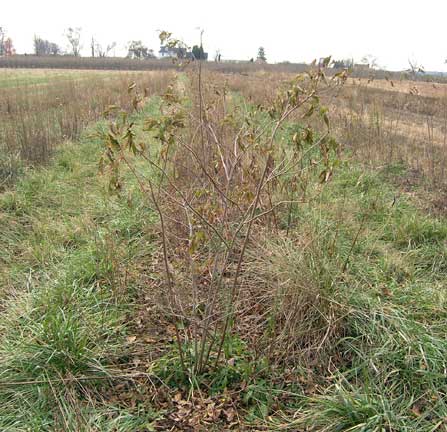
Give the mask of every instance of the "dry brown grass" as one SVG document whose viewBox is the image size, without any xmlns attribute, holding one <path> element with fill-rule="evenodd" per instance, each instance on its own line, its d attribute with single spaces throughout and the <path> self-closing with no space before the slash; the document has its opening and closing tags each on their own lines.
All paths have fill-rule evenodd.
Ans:
<svg viewBox="0 0 447 432">
<path fill-rule="evenodd" d="M 435 185 L 445 185 L 445 172 L 447 161 L 447 100 L 445 85 L 435 83 L 436 89 L 433 84 L 425 83 L 403 82 L 393 86 L 388 81 L 358 82 L 348 85 L 338 97 L 330 102 L 334 114 L 333 119 L 338 135 L 357 158 L 367 164 L 378 165 L 402 162 L 411 168 L 420 172 Z"/>
<path fill-rule="evenodd" d="M 324 236 L 313 227 L 301 225 L 298 235 L 285 236 L 284 233 L 262 237 L 250 248 L 244 275 L 244 285 L 246 289 L 246 303 L 257 313 L 247 314 L 246 321 L 251 321 L 248 327 L 252 333 L 259 325 L 269 328 L 264 339 L 258 341 L 257 350 L 264 349 L 272 362 L 282 362 L 296 364 L 297 359 L 304 365 L 314 365 L 323 363 L 325 358 L 333 353 L 334 346 L 345 330 L 344 311 L 337 302 L 338 286 L 334 282 L 339 271 L 333 262 L 328 261 Z M 256 299 L 256 306 L 252 306 Z"/>
<path fill-rule="evenodd" d="M 0 146 L 3 156 L 0 160 L 0 184 L 13 179 L 17 175 L 18 167 L 22 164 L 37 164 L 47 161 L 55 147 L 66 140 L 76 139 L 87 124 L 101 118 L 105 109 L 111 105 L 117 105 L 129 109 L 127 93 L 129 84 L 135 81 L 150 94 L 156 94 L 164 89 L 171 76 L 169 72 L 112 73 L 108 72 L 96 73 L 71 71 L 67 73 L 38 70 L 40 71 L 2 71 L 0 78 Z"/>
<path fill-rule="evenodd" d="M 418 81 L 403 79 L 376 79 L 372 80 L 364 78 L 354 78 L 349 80 L 348 84 L 353 85 L 366 85 L 371 88 L 379 89 L 391 92 L 396 92 L 408 94 L 417 94 L 421 96 L 440 98 L 447 96 L 447 84 L 445 83 Z"/>
<path fill-rule="evenodd" d="M 447 161 L 447 85 L 443 83 L 428 82 L 394 78 L 385 79 L 351 78 L 340 92 L 324 95 L 324 102 L 329 108 L 332 126 L 335 134 L 356 159 L 367 165 L 382 166 L 391 163 L 403 163 L 426 178 L 429 184 L 439 187 L 444 187 L 446 183 L 445 176 Z M 275 90 L 293 77 L 290 73 L 274 74 L 264 72 L 247 76 L 239 75 L 227 76 L 230 88 L 242 94 L 252 103 L 261 104 L 270 99 Z"/>
</svg>

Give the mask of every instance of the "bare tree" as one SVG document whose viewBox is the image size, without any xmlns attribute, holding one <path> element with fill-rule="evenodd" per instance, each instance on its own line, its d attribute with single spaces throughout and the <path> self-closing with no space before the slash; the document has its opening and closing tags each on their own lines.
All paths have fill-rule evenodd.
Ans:
<svg viewBox="0 0 447 432">
<path fill-rule="evenodd" d="M 36 35 L 35 35 L 33 40 L 34 50 L 35 55 L 40 56 L 58 55 L 61 54 L 61 49 L 57 44 L 41 38 Z"/>
<path fill-rule="evenodd" d="M 361 60 L 361 64 L 363 64 L 369 66 L 369 68 L 373 69 L 377 69 L 378 67 L 377 58 L 374 56 L 370 54 L 366 54 Z"/>
<path fill-rule="evenodd" d="M 62 54 L 62 50 L 60 46 L 57 44 L 53 42 L 51 42 L 49 48 L 50 54 L 53 55 L 60 55 Z"/>
<path fill-rule="evenodd" d="M 91 48 L 91 56 L 94 57 L 108 57 L 110 53 L 116 46 L 116 42 L 112 42 L 103 47 L 103 45 L 99 43 L 95 40 L 93 36 L 92 36 L 90 48 Z"/>
<path fill-rule="evenodd" d="M 5 42 L 6 32 L 4 28 L 0 26 L 0 56 L 3 56 L 5 53 Z"/>
<path fill-rule="evenodd" d="M 130 41 L 128 45 L 128 52 L 127 57 L 130 58 L 144 59 L 155 58 L 155 55 L 152 49 L 150 49 L 144 45 L 143 45 L 142 41 L 138 40 L 140 41 Z"/>
<path fill-rule="evenodd" d="M 410 68 L 406 71 L 409 73 L 414 76 L 421 73 L 425 73 L 424 67 L 414 58 L 412 59 L 408 59 L 409 67 Z"/>
<path fill-rule="evenodd" d="M 95 57 L 95 41 L 92 35 L 91 44 L 91 57 Z"/>
<path fill-rule="evenodd" d="M 99 57 L 108 57 L 110 53 L 116 46 L 116 42 L 113 42 L 109 44 L 104 48 L 101 44 L 96 44 L 96 52 Z"/>
<path fill-rule="evenodd" d="M 0 27 L 0 56 L 8 56 L 15 55 L 16 53 L 11 37 L 7 37 L 5 28 L 1 26 Z"/>
<path fill-rule="evenodd" d="M 81 28 L 79 27 L 74 28 L 70 27 L 66 30 L 65 35 L 70 45 L 72 56 L 73 54 L 76 58 L 80 56 L 80 52 L 82 48 L 81 41 Z"/>
<path fill-rule="evenodd" d="M 217 49 L 215 53 L 214 58 L 215 62 L 220 62 L 221 60 L 221 53 L 220 49 Z"/>
</svg>

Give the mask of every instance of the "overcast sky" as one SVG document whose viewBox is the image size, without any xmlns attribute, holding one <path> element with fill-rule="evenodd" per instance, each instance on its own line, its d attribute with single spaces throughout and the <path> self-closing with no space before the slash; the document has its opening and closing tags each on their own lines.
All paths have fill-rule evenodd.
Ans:
<svg viewBox="0 0 447 432">
<path fill-rule="evenodd" d="M 112 41 L 117 41 L 116 55 L 123 55 L 127 41 L 134 39 L 142 41 L 157 52 L 159 48 L 158 30 L 169 30 L 190 45 L 197 43 L 199 36 L 198 26 L 204 29 L 204 47 L 212 57 L 219 48 L 224 59 L 247 59 L 255 57 L 259 46 L 264 46 L 268 61 L 275 62 L 286 60 L 294 62 L 307 61 L 329 55 L 338 58 L 352 57 L 358 60 L 368 53 L 377 57 L 379 65 L 394 70 L 408 68 L 408 58 L 424 66 L 426 70 L 447 71 L 444 61 L 447 56 L 447 0 L 277 0 L 273 1 L 255 0 L 161 0 L 157 1 L 149 0 L 1 0 L 0 25 L 5 27 L 19 53 L 32 52 L 32 40 L 34 34 L 58 43 L 65 48 L 64 30 L 69 26 L 82 28 L 84 54 L 89 55 L 88 47 L 92 35 L 104 45 Z"/>
</svg>

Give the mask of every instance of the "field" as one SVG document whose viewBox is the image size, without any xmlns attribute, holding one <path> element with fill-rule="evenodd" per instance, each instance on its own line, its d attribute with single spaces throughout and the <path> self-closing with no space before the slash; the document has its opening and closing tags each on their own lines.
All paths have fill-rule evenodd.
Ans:
<svg viewBox="0 0 447 432">
<path fill-rule="evenodd" d="M 36 70 L 15 70 L 1 69 L 0 74 L 0 114 L 2 121 L 0 132 L 0 185 L 13 181 L 26 165 L 45 163 L 50 156 L 53 148 L 65 140 L 76 139 L 87 124 L 103 117 L 104 110 L 109 106 L 115 104 L 122 105 L 126 97 L 128 82 L 135 81 L 148 91 L 155 92 L 160 89 L 169 78 L 169 72 L 163 73 L 113 72 L 107 72 Z"/>
<path fill-rule="evenodd" d="M 447 84 L 394 78 L 368 80 L 310 70 L 297 76 L 281 68 L 227 73 L 195 64 L 181 70 L 133 72 L 106 71 L 0 69 L 0 286 L 0 431 L 288 431 L 424 432 L 447 431 L 447 185 L 446 180 Z"/>
<path fill-rule="evenodd" d="M 88 73 L 88 71 L 77 71 L 75 70 L 63 71 L 52 69 L 34 69 L 30 70 L 26 69 L 1 69 L 0 88 L 4 89 L 9 88 L 15 88 L 24 86 L 47 85 L 57 85 L 60 81 L 64 81 L 74 79 L 96 78 L 101 72 L 97 71 Z M 101 74 L 107 74 L 111 75 L 111 73 L 106 71 Z"/>
</svg>

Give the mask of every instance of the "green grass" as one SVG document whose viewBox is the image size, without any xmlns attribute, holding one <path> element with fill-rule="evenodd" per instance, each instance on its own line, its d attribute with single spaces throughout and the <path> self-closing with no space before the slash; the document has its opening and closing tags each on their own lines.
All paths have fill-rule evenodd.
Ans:
<svg viewBox="0 0 447 432">
<path fill-rule="evenodd" d="M 316 201 L 298 213 L 295 234 L 306 231 L 302 225 L 313 226 L 314 240 L 319 245 L 312 261 L 324 270 L 330 262 L 329 283 L 331 291 L 324 291 L 339 307 L 343 322 L 344 335 L 333 341 L 332 361 L 333 365 L 329 380 L 320 382 L 320 391 L 311 396 L 305 397 L 299 412 L 293 412 L 294 420 L 284 423 L 291 429 L 306 424 L 311 430 L 376 432 L 383 431 L 426 431 L 445 430 L 447 415 L 447 327 L 446 241 L 447 223 L 445 218 L 435 218 L 427 215 L 403 195 L 395 202 L 396 189 L 378 172 L 365 172 L 362 168 L 349 165 L 341 168 Z M 316 261 L 318 256 L 326 257 L 323 261 Z M 297 268 L 301 275 L 308 270 Z M 303 265 L 303 260 L 296 260 L 297 265 Z M 273 420 L 271 427 L 276 429 L 277 425 Z M 345 272 L 340 270 L 348 262 Z"/>
<path fill-rule="evenodd" d="M 197 383 L 185 382 L 174 346 L 167 343 L 166 352 L 151 369 L 175 391 L 192 389 L 212 397 L 236 392 L 241 417 L 255 429 L 376 432 L 388 431 L 431 432 L 446 430 L 447 408 L 447 219 L 429 216 L 415 206 L 410 197 L 398 194 L 389 180 L 389 174 L 404 167 L 389 167 L 386 172 L 372 172 L 353 164 L 341 163 L 331 182 L 308 203 L 295 208 L 290 239 L 273 235 L 265 241 L 266 255 L 251 250 L 259 286 L 269 279 L 295 299 L 296 303 L 281 305 L 285 314 L 305 305 L 301 321 L 280 330 L 287 333 L 290 350 L 297 353 L 292 363 L 272 365 L 259 352 L 255 353 L 243 335 L 231 335 L 224 347 L 231 361 L 197 378 Z M 124 191 L 112 197 L 107 193 L 107 178 L 97 175 L 101 149 L 100 140 L 87 130 L 80 142 L 61 147 L 48 167 L 27 171 L 13 189 L 0 194 L 0 295 L 0 429 L 7 431 L 121 431 L 152 430 L 156 421 L 167 413 L 152 404 L 152 397 L 136 386 L 123 392 L 132 395 L 133 403 L 123 403 L 111 377 L 123 371 L 132 353 L 126 343 L 139 297 L 139 273 L 148 270 L 155 243 L 150 230 L 156 218 L 127 172 Z M 301 349 L 318 346 L 317 354 L 299 356 Z M 154 98 L 145 112 L 156 113 L 158 102 Z M 292 126 L 281 135 L 285 139 L 295 130 Z M 333 320 L 337 321 L 337 330 L 328 333 Z M 301 239 L 310 240 L 304 248 Z"/>
<path fill-rule="evenodd" d="M 90 71 L 62 70 L 40 69 L 36 70 L 30 69 L 0 69 L 0 89 L 7 89 L 31 86 L 30 90 L 35 86 L 41 86 L 56 85 L 60 82 L 66 80 L 82 80 L 97 77 L 99 72 L 103 76 L 107 77 L 116 75 L 120 73 L 119 71 Z"/>
<path fill-rule="evenodd" d="M 143 253 L 147 256 L 154 248 L 147 233 L 155 217 L 132 182 L 121 195 L 110 197 L 107 192 L 107 179 L 98 175 L 98 161 L 102 146 L 91 130 L 86 132 L 80 143 L 68 144 L 59 150 L 50 166 L 29 172 L 16 184 L 15 188 L 0 195 L 1 250 L 0 255 L 0 285 L 2 314 L 0 321 L 0 429 L 5 431 L 102 430 L 136 430 L 156 417 L 150 406 L 128 408 L 108 402 L 101 396 L 109 382 L 106 377 L 120 372 L 125 365 L 121 365 L 119 359 L 128 356 L 125 340 L 128 324 L 126 319 L 132 312 L 137 295 L 134 275 L 135 256 Z M 74 377 L 94 377 L 84 382 L 69 381 Z M 154 102 L 148 109 L 157 109 Z"/>
</svg>

